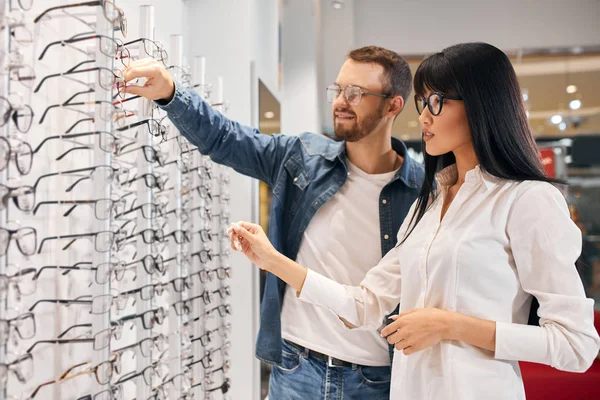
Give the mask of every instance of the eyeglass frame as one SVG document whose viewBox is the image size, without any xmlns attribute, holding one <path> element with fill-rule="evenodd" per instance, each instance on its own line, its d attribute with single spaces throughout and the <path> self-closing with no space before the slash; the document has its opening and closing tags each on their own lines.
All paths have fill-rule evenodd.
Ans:
<svg viewBox="0 0 600 400">
<path fill-rule="evenodd" d="M 364 95 L 369 95 L 378 97 L 386 99 L 393 98 L 393 96 L 389 94 L 373 93 L 375 92 L 366 91 L 359 86 L 355 85 L 348 85 L 343 88 L 339 85 L 335 83 L 326 87 L 326 92 L 334 91 L 338 92 L 337 93 L 334 98 L 330 101 L 328 97 L 327 98 L 328 102 L 333 103 L 343 92 L 345 101 L 350 105 L 354 107 L 358 106 L 361 102 Z M 347 92 L 348 88 L 354 89 L 358 89 L 359 96 L 358 97 L 358 101 L 355 101 L 355 104 L 351 103 L 348 98 Z"/>
<path fill-rule="evenodd" d="M 418 94 L 414 94 L 415 105 L 418 113 L 420 116 L 425 109 L 425 106 L 421 112 L 419 112 L 419 102 L 424 103 L 427 107 L 432 116 L 439 116 L 443 109 L 444 99 L 453 100 L 463 100 L 463 98 L 459 95 L 443 94 L 437 91 L 431 93 L 426 98 Z M 432 96 L 436 96 L 440 97 L 440 107 L 438 112 L 434 114 L 430 104 L 430 100 Z"/>
</svg>

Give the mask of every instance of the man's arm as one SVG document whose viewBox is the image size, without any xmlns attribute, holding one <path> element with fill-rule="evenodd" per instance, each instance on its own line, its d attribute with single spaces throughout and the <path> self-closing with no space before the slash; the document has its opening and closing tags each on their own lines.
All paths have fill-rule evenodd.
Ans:
<svg viewBox="0 0 600 400">
<path fill-rule="evenodd" d="M 209 155 L 213 161 L 233 168 L 240 173 L 259 179 L 270 185 L 274 184 L 285 156 L 298 139 L 294 136 L 278 135 L 264 135 L 257 130 L 230 120 L 214 109 L 193 90 L 185 88 L 175 83 L 165 68 L 156 61 L 147 59 L 134 62 L 124 70 L 125 82 L 138 78 L 147 78 L 144 86 L 126 86 L 120 90 L 127 93 L 136 94 L 155 101 L 168 113 L 169 118 L 183 135 L 205 155 Z"/>
</svg>

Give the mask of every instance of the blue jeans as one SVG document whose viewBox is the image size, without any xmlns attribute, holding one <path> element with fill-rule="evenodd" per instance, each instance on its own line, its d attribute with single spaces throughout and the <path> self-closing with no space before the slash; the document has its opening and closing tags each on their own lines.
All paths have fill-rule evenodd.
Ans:
<svg viewBox="0 0 600 400">
<path fill-rule="evenodd" d="M 364 366 L 342 367 L 329 367 L 326 362 L 307 354 L 283 341 L 283 367 L 274 366 L 271 373 L 269 387 L 269 400 L 385 400 L 389 400 L 390 391 L 391 367 L 372 367 Z"/>
</svg>

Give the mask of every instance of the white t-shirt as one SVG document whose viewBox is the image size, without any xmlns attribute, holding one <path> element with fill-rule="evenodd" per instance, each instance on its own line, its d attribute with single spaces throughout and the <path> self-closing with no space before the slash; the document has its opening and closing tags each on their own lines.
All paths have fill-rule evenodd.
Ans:
<svg viewBox="0 0 600 400">
<path fill-rule="evenodd" d="M 310 222 L 304 234 L 296 261 L 300 264 L 342 284 L 354 286 L 359 284 L 370 269 L 378 264 L 382 257 L 381 248 L 379 213 L 380 193 L 384 186 L 392 180 L 396 171 L 374 175 L 368 174 L 348 162 L 349 175 L 346 182 L 332 198 L 320 208 Z M 287 286 L 282 311 L 282 335 L 284 339 L 335 358 L 358 364 L 372 366 L 390 366 L 389 352 L 387 343 L 374 328 L 348 330 L 336 314 L 327 309 L 300 301 L 292 287 Z M 388 232 L 390 239 L 398 232 Z"/>
</svg>

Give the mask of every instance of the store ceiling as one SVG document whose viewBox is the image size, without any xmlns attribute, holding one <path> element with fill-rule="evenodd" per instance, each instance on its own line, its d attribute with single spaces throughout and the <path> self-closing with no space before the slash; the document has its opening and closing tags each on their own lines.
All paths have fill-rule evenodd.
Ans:
<svg viewBox="0 0 600 400">
<path fill-rule="evenodd" d="M 600 134 L 600 53 L 591 55 L 565 56 L 550 55 L 524 57 L 519 61 L 513 56 L 513 62 L 518 75 L 521 87 L 527 89 L 531 125 L 536 136 L 571 136 L 579 134 Z M 280 107 L 274 96 L 261 83 L 260 90 L 260 116 L 261 128 L 269 133 L 279 132 Z M 393 127 L 393 135 L 404 140 L 420 139 L 421 134 L 417 114 L 415 110 L 412 92 L 405 109 L 398 118 Z M 556 114 L 561 115 L 567 123 L 565 130 L 561 130 L 558 124 L 551 123 L 550 118 Z M 582 101 L 581 108 L 574 111 L 569 109 L 569 102 L 575 99 Z M 575 85 L 577 89 L 576 93 L 570 94 L 566 91 L 567 85 Z M 414 73 L 420 62 L 415 60 L 409 63 Z M 273 111 L 272 118 L 264 118 L 267 111 Z"/>
</svg>

